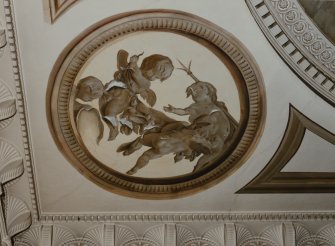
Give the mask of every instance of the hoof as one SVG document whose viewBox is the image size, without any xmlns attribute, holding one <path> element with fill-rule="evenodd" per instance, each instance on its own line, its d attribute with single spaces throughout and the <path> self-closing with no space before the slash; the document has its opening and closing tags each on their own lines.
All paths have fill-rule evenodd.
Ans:
<svg viewBox="0 0 335 246">
<path fill-rule="evenodd" d="M 112 141 L 117 137 L 119 133 L 118 129 L 110 129 L 108 141 Z"/>
<path fill-rule="evenodd" d="M 132 169 L 127 172 L 128 175 L 132 175 L 136 173 L 138 171 L 136 169 Z"/>
<path fill-rule="evenodd" d="M 131 155 L 129 154 L 133 153 L 128 150 L 127 150 L 123 152 L 123 155 L 126 156 Z"/>
</svg>

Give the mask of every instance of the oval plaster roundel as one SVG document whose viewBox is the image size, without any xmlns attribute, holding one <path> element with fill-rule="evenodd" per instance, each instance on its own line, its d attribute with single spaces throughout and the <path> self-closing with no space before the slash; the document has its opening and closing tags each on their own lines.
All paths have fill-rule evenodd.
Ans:
<svg viewBox="0 0 335 246">
<path fill-rule="evenodd" d="M 123 195 L 146 199 L 180 197 L 207 188 L 223 179 L 244 162 L 259 138 L 264 121 L 265 110 L 265 102 L 261 76 L 258 67 L 244 46 L 228 32 L 209 22 L 198 17 L 181 12 L 162 10 L 148 10 L 128 13 L 106 19 L 94 25 L 70 43 L 60 56 L 50 76 L 47 97 L 47 106 L 49 125 L 59 149 L 78 170 L 97 184 L 109 190 Z"/>
</svg>

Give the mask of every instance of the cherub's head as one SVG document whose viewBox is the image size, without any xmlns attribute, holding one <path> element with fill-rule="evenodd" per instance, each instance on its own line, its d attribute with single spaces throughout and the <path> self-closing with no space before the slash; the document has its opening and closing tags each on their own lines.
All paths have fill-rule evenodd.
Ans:
<svg viewBox="0 0 335 246">
<path fill-rule="evenodd" d="M 78 82 L 76 94 L 76 98 L 78 98 L 86 102 L 91 101 L 98 98 L 102 96 L 104 91 L 104 87 L 101 81 L 95 77 L 91 76 L 89 76 L 82 79 Z"/>
<path fill-rule="evenodd" d="M 158 79 L 161 81 L 168 79 L 171 75 L 174 69 L 174 67 L 171 60 L 167 57 L 162 55 L 156 54 L 149 56 L 144 59 L 143 60 L 140 68 L 144 77 L 151 81 Z"/>
<path fill-rule="evenodd" d="M 199 81 L 200 82 L 196 82 L 191 85 L 186 89 L 187 96 L 188 98 L 191 94 L 192 95 L 192 99 L 196 102 L 205 101 L 205 100 L 209 100 L 214 103 L 217 101 L 217 92 L 215 87 L 211 84 L 207 82 Z"/>
</svg>

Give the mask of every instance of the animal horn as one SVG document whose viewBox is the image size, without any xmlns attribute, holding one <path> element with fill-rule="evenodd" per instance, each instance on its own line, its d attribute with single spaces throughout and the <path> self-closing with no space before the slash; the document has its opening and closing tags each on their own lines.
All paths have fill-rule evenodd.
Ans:
<svg viewBox="0 0 335 246">
<path fill-rule="evenodd" d="M 137 57 L 139 57 L 143 55 L 144 53 L 144 51 L 141 52 L 143 53 L 138 54 Z"/>
<path fill-rule="evenodd" d="M 188 67 L 187 67 L 178 59 L 177 59 L 181 66 L 183 67 L 179 68 L 176 69 L 178 69 L 186 72 L 187 74 L 188 75 L 192 77 L 195 82 L 200 82 L 200 80 L 196 77 L 194 75 L 191 70 L 191 62 L 193 61 L 190 61 Z"/>
</svg>

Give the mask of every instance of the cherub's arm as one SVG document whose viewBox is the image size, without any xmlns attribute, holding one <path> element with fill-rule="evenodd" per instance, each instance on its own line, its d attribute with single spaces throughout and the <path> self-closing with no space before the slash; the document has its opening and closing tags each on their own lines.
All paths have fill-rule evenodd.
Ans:
<svg viewBox="0 0 335 246">
<path fill-rule="evenodd" d="M 190 112 L 189 108 L 183 108 L 185 109 L 180 108 L 176 108 L 169 104 L 167 105 L 169 106 L 165 106 L 163 107 L 164 111 L 176 114 L 181 116 L 185 115 L 189 115 L 190 113 Z"/>
<path fill-rule="evenodd" d="M 134 55 L 130 57 L 129 62 L 128 64 L 129 68 L 134 69 L 139 69 L 138 64 L 137 65 L 140 55 L 141 57 L 144 53 L 143 51 L 142 53 L 138 55 Z"/>
</svg>

